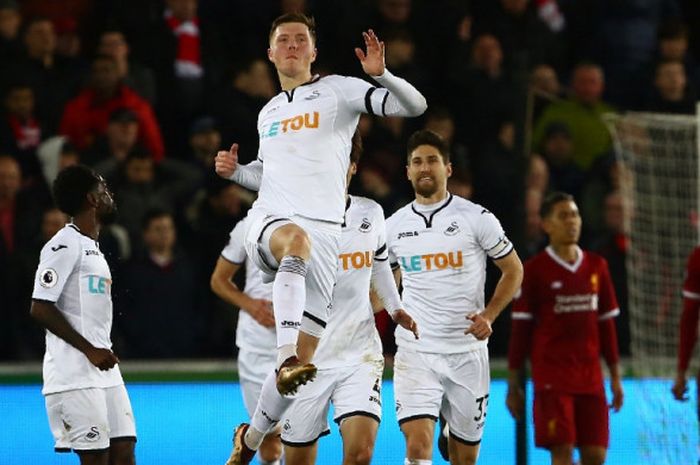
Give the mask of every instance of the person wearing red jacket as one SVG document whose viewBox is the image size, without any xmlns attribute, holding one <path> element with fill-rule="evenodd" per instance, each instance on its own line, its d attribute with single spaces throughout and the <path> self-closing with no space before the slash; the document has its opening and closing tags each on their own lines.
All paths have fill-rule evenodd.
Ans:
<svg viewBox="0 0 700 465">
<path fill-rule="evenodd" d="M 105 133 L 112 112 L 121 108 L 127 108 L 137 115 L 139 123 L 139 140 L 157 162 L 164 158 L 164 146 L 160 128 L 152 108 L 148 102 L 131 89 L 122 83 L 119 77 L 116 63 L 113 58 L 105 55 L 99 55 L 93 62 L 90 82 L 89 86 L 67 103 L 61 120 L 59 132 L 67 136 L 78 149 L 83 151 L 91 146 L 97 138 Z"/>
<path fill-rule="evenodd" d="M 601 352 L 610 370 L 613 410 L 618 412 L 623 402 L 623 392 L 618 362 L 619 356 L 614 318 L 619 310 L 606 260 L 595 253 L 581 250 L 578 245 L 582 221 L 572 195 L 556 191 L 544 201 L 541 208 L 542 226 L 549 239 L 549 247 L 525 263 L 523 285 L 512 310 L 512 330 L 508 353 L 509 375 L 506 404 L 513 418 L 522 419 L 524 407 L 524 395 L 518 381 L 518 373 L 526 359 L 530 357 L 534 387 L 534 416 L 536 445 L 550 450 L 553 465 L 572 465 L 573 448 L 578 446 L 582 465 L 602 464 L 605 460 L 609 440 L 608 413 L 600 359 Z"/>
</svg>

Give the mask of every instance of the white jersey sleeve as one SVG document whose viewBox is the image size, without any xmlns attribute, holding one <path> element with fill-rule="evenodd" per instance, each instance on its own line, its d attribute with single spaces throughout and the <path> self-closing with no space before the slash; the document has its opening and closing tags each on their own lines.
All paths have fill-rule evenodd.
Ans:
<svg viewBox="0 0 700 465">
<path fill-rule="evenodd" d="M 246 262 L 246 251 L 244 246 L 245 230 L 245 218 L 244 220 L 239 221 L 231 232 L 229 237 L 229 241 L 222 251 L 221 256 L 228 261 L 232 263 L 241 265 Z"/>
<path fill-rule="evenodd" d="M 56 303 L 63 292 L 65 286 L 79 261 L 81 250 L 80 241 L 76 240 L 76 237 L 68 234 L 57 234 L 41 249 L 39 265 L 35 277 L 32 299 L 41 300 Z"/>
<path fill-rule="evenodd" d="M 513 244 L 508 240 L 498 218 L 486 209 L 482 209 L 478 222 L 474 225 L 477 239 L 479 243 L 488 256 L 495 260 L 502 258 L 509 254 L 513 249 Z"/>
</svg>

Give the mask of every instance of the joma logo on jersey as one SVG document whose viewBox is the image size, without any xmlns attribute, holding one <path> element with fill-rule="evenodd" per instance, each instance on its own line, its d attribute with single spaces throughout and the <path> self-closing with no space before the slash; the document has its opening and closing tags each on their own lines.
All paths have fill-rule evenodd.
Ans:
<svg viewBox="0 0 700 465">
<path fill-rule="evenodd" d="M 400 232 L 398 233 L 397 240 L 400 239 L 407 237 L 416 237 L 419 235 L 417 231 L 408 231 L 406 232 Z"/>
<path fill-rule="evenodd" d="M 412 272 L 436 270 L 440 270 L 450 268 L 455 269 L 459 269 L 463 267 L 463 260 L 462 251 L 454 252 L 418 255 L 407 257 L 400 257 L 400 262 L 402 269 L 406 272 Z"/>
<path fill-rule="evenodd" d="M 372 267 L 373 261 L 373 253 L 370 251 L 366 251 L 362 252 L 357 252 L 340 254 L 339 257 L 343 271 L 347 271 L 350 269 L 361 269 L 366 267 L 368 268 Z"/>
<path fill-rule="evenodd" d="M 268 127 L 263 127 L 261 131 L 261 138 L 268 138 L 277 136 L 281 133 L 286 133 L 290 131 L 298 131 L 304 128 L 315 129 L 319 126 L 319 112 L 314 112 L 312 113 L 307 113 L 271 123 Z"/>
<path fill-rule="evenodd" d="M 112 281 L 111 279 L 106 278 L 94 275 L 88 275 L 88 292 L 91 294 L 109 294 Z"/>
</svg>

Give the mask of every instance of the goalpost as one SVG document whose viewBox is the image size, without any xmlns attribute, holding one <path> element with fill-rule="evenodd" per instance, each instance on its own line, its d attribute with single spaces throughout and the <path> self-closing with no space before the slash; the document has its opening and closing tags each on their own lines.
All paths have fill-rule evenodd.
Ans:
<svg viewBox="0 0 700 465">
<path fill-rule="evenodd" d="M 606 121 L 611 132 L 621 176 L 621 188 L 626 210 L 625 220 L 629 241 L 627 263 L 632 363 L 633 373 L 640 379 L 637 385 L 642 403 L 624 407 L 636 409 L 639 416 L 641 455 L 651 463 L 697 463 L 697 422 L 694 405 L 682 404 L 673 400 L 670 390 L 675 372 L 679 324 L 682 307 L 681 292 L 687 258 L 690 252 L 698 243 L 698 225 L 700 169 L 699 119 L 694 116 L 671 115 L 633 112 L 622 115 L 607 115 Z M 695 374 L 694 368 L 688 372 L 691 380 Z M 668 380 L 659 384 L 658 379 Z"/>
</svg>

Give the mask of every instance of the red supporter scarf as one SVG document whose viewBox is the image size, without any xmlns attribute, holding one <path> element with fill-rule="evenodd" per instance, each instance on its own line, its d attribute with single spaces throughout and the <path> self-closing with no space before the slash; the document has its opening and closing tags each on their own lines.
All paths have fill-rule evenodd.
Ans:
<svg viewBox="0 0 700 465">
<path fill-rule="evenodd" d="M 167 9 L 164 14 L 166 22 L 178 41 L 175 63 L 175 73 L 178 78 L 200 78 L 203 74 L 203 70 L 201 62 L 199 19 L 196 17 L 191 20 L 184 21 L 174 17 L 171 10 Z"/>
<path fill-rule="evenodd" d="M 41 130 L 37 122 L 34 118 L 30 118 L 24 122 L 14 115 L 8 115 L 8 122 L 12 131 L 17 147 L 21 150 L 33 149 L 37 148 L 41 140 Z"/>
</svg>

